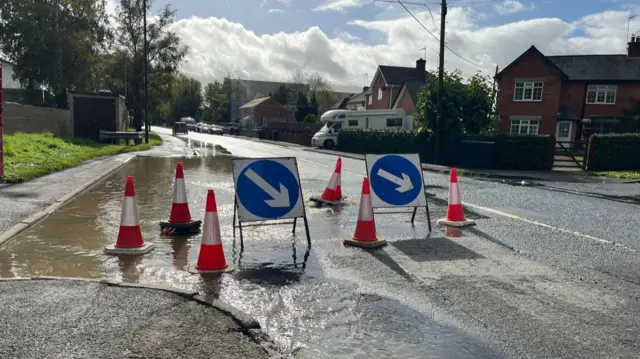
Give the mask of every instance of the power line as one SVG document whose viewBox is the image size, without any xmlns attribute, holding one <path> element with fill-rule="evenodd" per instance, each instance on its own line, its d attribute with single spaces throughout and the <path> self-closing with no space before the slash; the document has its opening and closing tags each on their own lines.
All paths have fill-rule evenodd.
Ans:
<svg viewBox="0 0 640 359">
<path fill-rule="evenodd" d="M 459 1 L 452 3 L 447 4 L 452 7 L 461 6 L 478 5 L 494 3 L 498 2 L 502 2 L 504 0 L 469 0 L 465 1 Z M 440 5 L 440 2 L 421 2 L 405 1 L 404 3 L 408 5 L 416 5 L 420 6 L 433 5 Z M 398 1 L 392 0 L 372 0 L 375 2 L 391 3 L 395 3 Z"/>
<path fill-rule="evenodd" d="M 441 40 L 433 34 L 405 5 L 401 0 L 397 0 L 397 4 L 398 3 L 417 21 L 419 25 L 425 29 L 435 40 L 439 42 Z M 482 68 L 487 68 L 484 66 L 476 63 L 472 61 L 467 59 L 450 48 L 448 45 L 444 44 L 444 47 L 452 53 L 461 59 L 475 66 Z"/>
</svg>

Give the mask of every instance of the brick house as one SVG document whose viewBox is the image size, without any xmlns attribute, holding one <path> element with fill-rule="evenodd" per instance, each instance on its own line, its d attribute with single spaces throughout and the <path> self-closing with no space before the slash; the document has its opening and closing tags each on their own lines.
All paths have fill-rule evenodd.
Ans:
<svg viewBox="0 0 640 359">
<path fill-rule="evenodd" d="M 295 119 L 291 111 L 282 105 L 272 97 L 262 97 L 264 98 L 255 99 L 239 107 L 236 113 L 236 119 L 237 119 L 244 123 L 249 122 L 253 124 L 250 128 L 256 126 L 260 127 L 265 126 L 270 122 L 295 122 Z"/>
<path fill-rule="evenodd" d="M 497 102 L 500 116 L 499 128 L 501 132 L 508 132 L 512 134 L 530 134 L 553 135 L 559 141 L 578 141 L 586 138 L 592 133 L 611 132 L 619 123 L 631 119 L 623 114 L 632 107 L 634 100 L 640 100 L 640 40 L 633 36 L 628 45 L 628 53 L 617 55 L 586 55 L 546 56 L 532 46 L 495 76 L 499 87 Z"/>
<path fill-rule="evenodd" d="M 371 83 L 370 92 L 366 94 L 366 110 L 372 110 L 403 108 L 407 114 L 412 114 L 415 110 L 418 92 L 425 86 L 426 72 L 425 68 L 426 64 L 426 60 L 422 59 L 416 60 L 416 67 L 403 67 L 379 65 Z"/>
</svg>

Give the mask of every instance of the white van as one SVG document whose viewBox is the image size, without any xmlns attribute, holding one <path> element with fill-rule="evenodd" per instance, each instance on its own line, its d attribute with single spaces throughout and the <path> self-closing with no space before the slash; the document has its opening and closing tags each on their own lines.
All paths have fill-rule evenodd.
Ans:
<svg viewBox="0 0 640 359">
<path fill-rule="evenodd" d="M 312 137 L 311 144 L 314 147 L 333 148 L 338 142 L 338 132 L 342 129 L 387 129 L 404 130 L 409 131 L 413 130 L 413 116 L 407 115 L 403 109 L 377 110 L 365 110 L 361 106 L 357 111 L 340 109 L 327 111 L 322 115 L 320 121 L 325 125 Z"/>
</svg>

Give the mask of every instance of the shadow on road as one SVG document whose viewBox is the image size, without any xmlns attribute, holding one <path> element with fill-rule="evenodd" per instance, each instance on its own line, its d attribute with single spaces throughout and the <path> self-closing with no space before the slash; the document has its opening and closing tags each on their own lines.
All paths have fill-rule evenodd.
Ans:
<svg viewBox="0 0 640 359">
<path fill-rule="evenodd" d="M 416 262 L 437 261 L 464 260 L 473 259 L 483 259 L 484 257 L 477 253 L 444 237 L 433 237 L 429 239 L 413 239 L 397 241 L 390 244 Z"/>
</svg>

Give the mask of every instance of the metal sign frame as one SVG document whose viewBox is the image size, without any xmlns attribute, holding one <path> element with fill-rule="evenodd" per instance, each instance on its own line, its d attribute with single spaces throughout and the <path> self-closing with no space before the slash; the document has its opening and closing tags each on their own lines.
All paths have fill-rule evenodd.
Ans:
<svg viewBox="0 0 640 359">
<path fill-rule="evenodd" d="M 412 213 L 410 225 L 414 226 L 414 223 L 418 208 L 418 206 L 413 206 L 413 210 L 412 212 L 400 211 L 386 211 L 382 212 L 380 211 L 376 212 L 376 209 L 395 208 L 411 208 L 412 206 L 398 206 L 389 205 L 385 206 L 373 206 L 374 214 L 405 214 Z M 420 174 L 422 192 L 425 197 L 425 207 L 428 224 L 429 233 L 432 231 L 432 227 L 429 207 L 425 189 L 424 188 L 424 175 L 421 166 L 418 170 Z M 371 174 L 369 171 L 369 164 L 367 160 L 367 156 L 371 155 L 380 156 L 379 159 L 390 155 L 402 156 L 407 155 L 417 155 L 420 164 L 422 162 L 419 153 L 391 153 L 387 154 L 365 154 L 365 164 L 367 175 L 371 182 Z M 371 191 L 375 193 L 373 189 L 373 185 L 371 185 Z"/>
<path fill-rule="evenodd" d="M 303 218 L 308 246 L 311 249 L 311 243 L 308 222 L 299 172 L 296 157 L 272 157 L 260 158 L 240 157 L 232 159 L 232 161 L 249 160 L 255 161 L 266 160 L 270 160 L 274 161 L 281 160 L 293 160 L 295 167 L 295 174 L 298 181 L 299 201 L 301 201 L 302 207 L 302 215 L 291 218 L 283 219 L 267 219 L 244 221 L 240 220 L 238 205 L 239 207 L 238 188 L 235 171 L 235 168 L 232 163 L 232 170 L 234 181 L 234 203 L 233 226 L 233 235 L 235 236 L 237 226 L 239 232 L 242 251 L 244 249 L 243 236 L 243 223 L 244 227 L 261 226 L 274 225 L 293 224 L 292 232 L 295 236 L 298 218 Z M 238 172 L 238 177 L 241 175 Z M 293 221 L 288 220 L 293 219 Z"/>
</svg>

